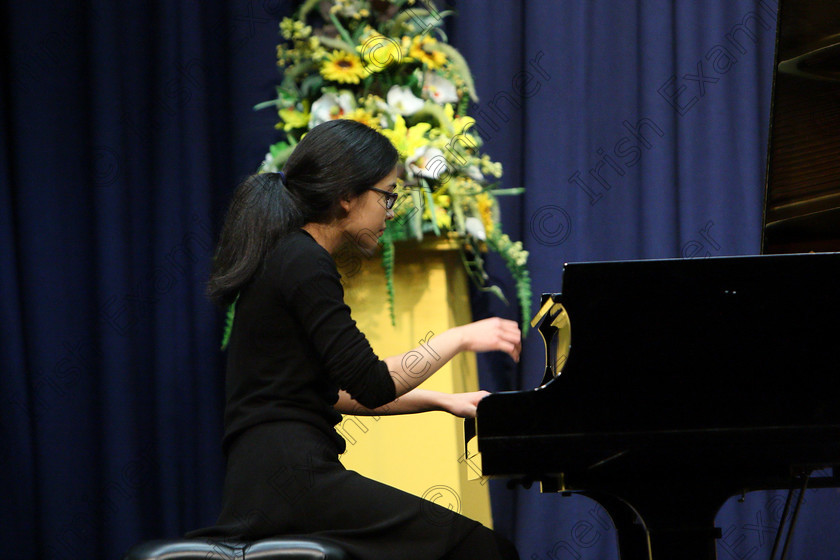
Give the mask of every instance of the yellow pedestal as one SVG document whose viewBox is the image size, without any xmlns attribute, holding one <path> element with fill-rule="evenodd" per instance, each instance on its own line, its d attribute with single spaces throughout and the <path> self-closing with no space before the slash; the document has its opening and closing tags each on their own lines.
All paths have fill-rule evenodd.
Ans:
<svg viewBox="0 0 840 560">
<path fill-rule="evenodd" d="M 397 243 L 394 275 L 396 327 L 392 326 L 388 306 L 385 278 L 380 258 L 365 258 L 357 254 L 338 259 L 345 291 L 345 298 L 359 327 L 367 336 L 375 352 L 382 358 L 402 353 L 420 345 L 436 334 L 471 321 L 466 275 L 456 248 L 446 239 L 414 243 Z M 347 468 L 459 512 L 488 526 L 492 526 L 488 491 L 485 480 L 468 480 L 469 469 L 464 456 L 463 421 L 442 411 L 413 415 L 369 417 L 346 415 L 337 429 L 347 442 L 347 450 L 340 459 Z M 462 353 L 443 367 L 421 386 L 427 389 L 449 393 L 478 390 L 476 359 L 473 353 Z"/>
</svg>

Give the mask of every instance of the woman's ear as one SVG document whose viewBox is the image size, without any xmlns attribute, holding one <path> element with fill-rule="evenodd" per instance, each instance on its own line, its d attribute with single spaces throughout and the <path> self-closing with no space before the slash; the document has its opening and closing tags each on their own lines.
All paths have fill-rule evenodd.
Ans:
<svg viewBox="0 0 840 560">
<path fill-rule="evenodd" d="M 349 213 L 350 209 L 355 205 L 355 202 L 358 197 L 352 197 L 348 195 L 340 198 L 339 202 L 341 206 L 345 213 Z"/>
</svg>

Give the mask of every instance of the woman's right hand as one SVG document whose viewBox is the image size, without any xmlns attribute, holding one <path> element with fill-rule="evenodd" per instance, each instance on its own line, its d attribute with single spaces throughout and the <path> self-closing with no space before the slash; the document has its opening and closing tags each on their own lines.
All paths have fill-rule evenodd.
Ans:
<svg viewBox="0 0 840 560">
<path fill-rule="evenodd" d="M 476 352 L 497 351 L 504 351 L 518 363 L 521 350 L 521 332 L 516 321 L 496 317 L 492 317 L 455 328 L 460 329 L 463 340 L 463 350 Z"/>
<path fill-rule="evenodd" d="M 442 401 L 440 408 L 457 417 L 464 418 L 474 418 L 476 414 L 477 405 L 479 401 L 490 394 L 488 391 L 477 391 L 473 392 L 448 394 L 441 394 L 440 397 Z"/>
</svg>

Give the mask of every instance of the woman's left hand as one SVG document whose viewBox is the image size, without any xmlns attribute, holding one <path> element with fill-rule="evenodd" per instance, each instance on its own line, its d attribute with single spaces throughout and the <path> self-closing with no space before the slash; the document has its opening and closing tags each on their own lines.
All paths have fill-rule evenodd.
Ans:
<svg viewBox="0 0 840 560">
<path fill-rule="evenodd" d="M 465 418 L 474 418 L 476 414 L 477 405 L 480 400 L 490 394 L 488 391 L 478 391 L 474 392 L 448 394 L 443 404 L 444 410 L 458 417 Z"/>
</svg>

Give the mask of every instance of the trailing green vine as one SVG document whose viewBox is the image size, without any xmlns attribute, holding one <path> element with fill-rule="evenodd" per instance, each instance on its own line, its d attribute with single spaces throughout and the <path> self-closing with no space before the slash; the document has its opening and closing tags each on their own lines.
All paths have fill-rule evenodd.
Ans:
<svg viewBox="0 0 840 560">
<path fill-rule="evenodd" d="M 386 280 L 386 289 L 388 297 L 388 301 L 391 321 L 392 325 L 396 326 L 395 309 L 395 296 L 393 279 L 394 271 L 394 244 L 389 241 L 382 244 L 382 265 L 385 272 Z"/>
<path fill-rule="evenodd" d="M 236 303 L 238 302 L 239 294 L 237 294 L 233 302 L 228 307 L 226 313 L 223 334 L 221 345 L 221 349 L 225 350 L 228 346 L 234 322 L 235 316 Z"/>
</svg>

